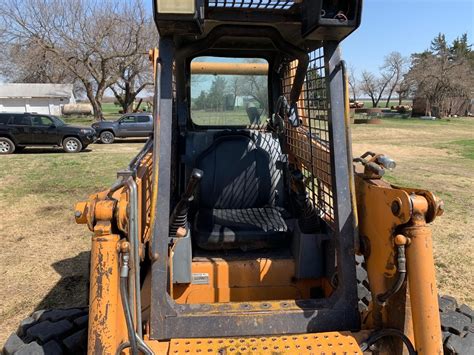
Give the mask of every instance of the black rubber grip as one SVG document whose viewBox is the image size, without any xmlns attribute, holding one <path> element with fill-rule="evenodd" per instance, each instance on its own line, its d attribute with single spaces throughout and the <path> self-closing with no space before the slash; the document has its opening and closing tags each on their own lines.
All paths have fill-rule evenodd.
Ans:
<svg viewBox="0 0 474 355">
<path fill-rule="evenodd" d="M 193 169 L 189 180 L 187 185 L 186 190 L 183 196 L 184 199 L 190 199 L 194 194 L 197 188 L 199 183 L 201 180 L 203 176 L 203 171 L 199 169 Z"/>
</svg>

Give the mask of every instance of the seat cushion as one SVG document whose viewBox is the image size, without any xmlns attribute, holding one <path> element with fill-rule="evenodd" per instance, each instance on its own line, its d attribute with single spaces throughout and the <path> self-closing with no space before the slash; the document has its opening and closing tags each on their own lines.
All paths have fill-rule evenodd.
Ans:
<svg viewBox="0 0 474 355">
<path fill-rule="evenodd" d="M 268 152 L 257 146 L 256 142 L 248 135 L 237 134 L 219 137 L 214 142 L 197 160 L 196 167 L 202 170 L 204 174 L 200 183 L 199 208 L 220 209 L 235 209 L 258 208 L 271 204 L 273 186 L 270 168 L 271 160 Z"/>
<path fill-rule="evenodd" d="M 208 250 L 228 250 L 232 249 L 251 250 L 267 248 L 274 248 L 284 245 L 287 239 L 287 226 L 278 209 L 271 207 L 264 207 L 260 208 L 238 209 L 200 209 L 196 216 L 194 234 L 196 243 L 200 248 Z"/>
</svg>

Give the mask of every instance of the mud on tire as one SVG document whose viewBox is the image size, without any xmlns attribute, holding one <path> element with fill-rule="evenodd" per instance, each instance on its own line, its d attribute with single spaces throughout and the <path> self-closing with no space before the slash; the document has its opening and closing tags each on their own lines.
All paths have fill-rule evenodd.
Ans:
<svg viewBox="0 0 474 355">
<path fill-rule="evenodd" d="M 444 352 L 447 355 L 465 355 L 474 354 L 474 326 L 473 322 L 474 318 L 474 311 L 466 305 L 458 305 L 458 304 L 455 298 L 448 296 L 439 296 L 439 304 Z"/>
<path fill-rule="evenodd" d="M 34 312 L 32 315 L 21 322 L 17 332 L 12 334 L 8 339 L 4 346 L 2 353 L 5 355 L 50 354 L 87 354 L 87 340 L 88 312 L 87 308 L 73 308 L 71 309 L 61 309 L 41 311 Z"/>
</svg>

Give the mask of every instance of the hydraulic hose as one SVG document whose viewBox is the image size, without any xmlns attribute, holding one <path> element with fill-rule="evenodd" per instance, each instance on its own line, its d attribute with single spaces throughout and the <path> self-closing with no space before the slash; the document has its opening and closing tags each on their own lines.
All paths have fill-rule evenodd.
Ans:
<svg viewBox="0 0 474 355">
<path fill-rule="evenodd" d="M 128 253 L 122 253 L 122 264 L 120 276 L 120 288 L 122 304 L 124 312 L 130 344 L 131 352 L 132 355 L 138 355 L 138 350 L 136 337 L 129 304 L 128 301 L 128 296 L 127 287 L 129 268 L 128 264 L 129 258 Z"/>
<path fill-rule="evenodd" d="M 382 329 L 371 334 L 371 336 L 360 345 L 361 350 L 364 352 L 369 350 L 369 348 L 381 339 L 385 337 L 396 337 L 400 338 L 407 348 L 409 355 L 416 355 L 417 353 L 413 345 L 408 337 L 399 330 L 395 329 Z"/>
<path fill-rule="evenodd" d="M 405 281 L 407 271 L 406 266 L 405 245 L 397 245 L 397 266 L 398 274 L 397 279 L 395 283 L 391 289 L 386 292 L 382 294 L 377 295 L 377 299 L 378 303 L 382 305 L 392 296 L 400 290 Z"/>
</svg>

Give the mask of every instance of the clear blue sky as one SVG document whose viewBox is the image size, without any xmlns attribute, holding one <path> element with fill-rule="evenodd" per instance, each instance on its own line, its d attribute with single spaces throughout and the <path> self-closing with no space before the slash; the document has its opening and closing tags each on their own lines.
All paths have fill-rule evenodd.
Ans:
<svg viewBox="0 0 474 355">
<path fill-rule="evenodd" d="M 361 27 L 353 34 L 343 42 L 343 55 L 345 60 L 356 68 L 359 73 L 363 70 L 376 71 L 382 64 L 384 56 L 393 51 L 398 51 L 407 56 L 415 52 L 419 52 L 428 48 L 432 39 L 439 33 L 444 33 L 450 42 L 463 33 L 468 32 L 469 43 L 474 43 L 474 0 L 364 0 L 363 18 Z M 145 0 L 145 4 L 151 9 L 152 0 Z"/>
<path fill-rule="evenodd" d="M 474 0 L 365 0 L 361 27 L 353 34 L 344 41 L 342 45 L 344 58 L 349 64 L 354 66 L 359 74 L 362 70 L 377 71 L 382 64 L 384 56 L 392 51 L 397 51 L 407 56 L 415 52 L 420 52 L 429 48 L 431 40 L 439 33 L 444 33 L 450 42 L 463 33 L 468 32 L 469 43 L 474 43 Z"/>
</svg>

